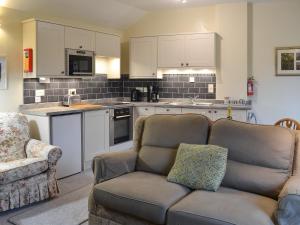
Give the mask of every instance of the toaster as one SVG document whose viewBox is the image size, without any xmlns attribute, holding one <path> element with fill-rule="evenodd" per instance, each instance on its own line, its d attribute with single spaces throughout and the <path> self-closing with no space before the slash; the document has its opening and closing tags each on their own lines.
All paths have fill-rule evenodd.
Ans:
<svg viewBox="0 0 300 225">
<path fill-rule="evenodd" d="M 65 106 L 70 106 L 72 105 L 81 103 L 81 99 L 80 95 L 66 95 L 65 97 L 64 95 L 63 104 Z"/>
</svg>

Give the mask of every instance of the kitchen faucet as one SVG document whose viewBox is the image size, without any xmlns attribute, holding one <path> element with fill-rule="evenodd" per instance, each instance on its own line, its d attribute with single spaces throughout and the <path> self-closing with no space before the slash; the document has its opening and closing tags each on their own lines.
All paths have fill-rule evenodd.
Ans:
<svg viewBox="0 0 300 225">
<path fill-rule="evenodd" d="M 193 97 L 190 97 L 190 100 L 191 104 L 195 104 L 197 99 L 199 98 L 199 95 L 197 95 Z"/>
</svg>

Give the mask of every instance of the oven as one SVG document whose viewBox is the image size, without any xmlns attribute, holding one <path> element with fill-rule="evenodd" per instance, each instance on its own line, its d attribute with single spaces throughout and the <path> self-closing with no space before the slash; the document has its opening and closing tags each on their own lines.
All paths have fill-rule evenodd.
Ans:
<svg viewBox="0 0 300 225">
<path fill-rule="evenodd" d="M 91 51 L 79 50 L 70 49 L 66 49 L 66 75 L 71 76 L 93 76 L 95 72 L 95 56 L 94 52 Z"/>
<path fill-rule="evenodd" d="M 123 108 L 118 108 L 110 109 L 110 146 L 111 146 L 125 142 L 132 140 L 133 132 L 133 121 L 132 114 L 133 116 L 132 110 L 133 112 L 132 107 L 127 107 Z"/>
</svg>

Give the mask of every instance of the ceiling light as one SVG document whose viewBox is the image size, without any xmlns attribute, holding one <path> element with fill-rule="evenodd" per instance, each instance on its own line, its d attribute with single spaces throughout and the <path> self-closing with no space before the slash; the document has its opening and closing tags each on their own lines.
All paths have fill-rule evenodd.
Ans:
<svg viewBox="0 0 300 225">
<path fill-rule="evenodd" d="M 5 6 L 6 2 L 6 0 L 0 0 L 0 6 Z"/>
<path fill-rule="evenodd" d="M 185 4 L 186 2 L 187 4 L 187 0 L 181 0 L 181 3 Z"/>
</svg>

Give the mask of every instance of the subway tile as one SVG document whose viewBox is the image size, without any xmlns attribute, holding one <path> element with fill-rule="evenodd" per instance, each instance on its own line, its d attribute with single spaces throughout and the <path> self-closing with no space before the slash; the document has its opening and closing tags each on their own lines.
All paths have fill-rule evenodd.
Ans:
<svg viewBox="0 0 300 225">
<path fill-rule="evenodd" d="M 31 103 L 34 101 L 35 89 L 45 89 L 45 97 L 41 98 L 43 102 L 58 101 L 62 101 L 64 96 L 68 94 L 68 88 L 75 88 L 83 100 L 98 98 L 96 99 L 116 97 L 130 97 L 131 93 L 131 90 L 137 87 L 143 87 L 145 88 L 150 85 L 154 85 L 158 86 L 160 90 L 160 94 L 162 98 L 180 98 L 194 96 L 200 94 L 201 98 L 206 99 L 204 98 L 214 99 L 215 97 L 216 87 L 213 94 L 207 93 L 208 89 L 207 88 L 209 83 L 215 84 L 215 75 L 199 74 L 194 74 L 191 76 L 195 77 L 195 83 L 189 83 L 189 75 L 182 74 L 176 75 L 169 74 L 163 76 L 163 79 L 140 79 L 130 80 L 128 75 L 122 75 L 122 79 L 118 79 L 108 80 L 106 75 L 101 75 L 96 77 L 85 79 L 69 79 L 51 78 L 51 83 L 47 84 L 40 84 L 37 79 L 24 79 L 24 103 Z"/>
</svg>

